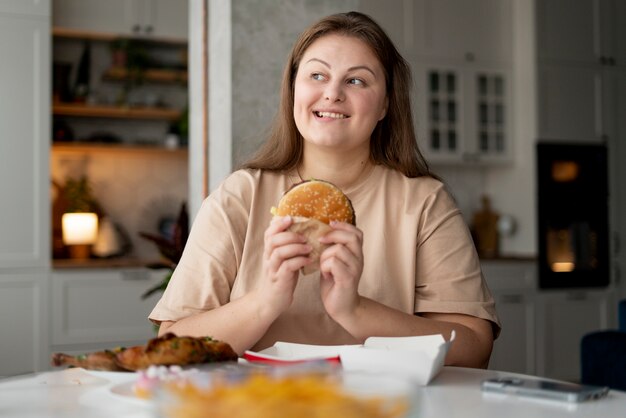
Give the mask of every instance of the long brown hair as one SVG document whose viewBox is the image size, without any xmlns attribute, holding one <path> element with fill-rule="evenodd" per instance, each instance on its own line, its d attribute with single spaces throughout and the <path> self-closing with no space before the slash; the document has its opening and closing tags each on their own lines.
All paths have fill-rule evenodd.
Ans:
<svg viewBox="0 0 626 418">
<path fill-rule="evenodd" d="M 289 170 L 295 168 L 302 161 L 303 147 L 303 139 L 296 126 L 293 115 L 294 99 L 294 85 L 300 61 L 308 47 L 319 38 L 331 34 L 338 34 L 358 38 L 369 46 L 383 66 L 386 80 L 386 90 L 389 103 L 386 116 L 377 125 L 371 135 L 370 150 L 370 158 L 377 164 L 381 164 L 401 172 L 408 177 L 433 176 L 417 144 L 412 118 L 410 95 L 412 84 L 411 72 L 408 63 L 399 53 L 383 29 L 367 15 L 357 12 L 349 12 L 329 16 L 322 19 L 303 32 L 295 43 L 283 72 L 280 105 L 268 138 L 263 146 L 253 158 L 244 164 L 243 168 L 274 170 Z"/>
</svg>

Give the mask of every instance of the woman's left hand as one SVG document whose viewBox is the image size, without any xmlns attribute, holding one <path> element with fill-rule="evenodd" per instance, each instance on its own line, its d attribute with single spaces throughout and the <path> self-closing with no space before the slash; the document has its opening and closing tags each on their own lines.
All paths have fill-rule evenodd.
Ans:
<svg viewBox="0 0 626 418">
<path fill-rule="evenodd" d="M 331 222 L 332 231 L 320 238 L 320 242 L 331 245 L 320 255 L 321 289 L 321 297 L 326 310 L 334 320 L 353 314 L 359 303 L 358 285 L 362 274 L 364 264 L 362 247 L 363 241 L 363 232 L 351 224 L 340 222 Z"/>
</svg>

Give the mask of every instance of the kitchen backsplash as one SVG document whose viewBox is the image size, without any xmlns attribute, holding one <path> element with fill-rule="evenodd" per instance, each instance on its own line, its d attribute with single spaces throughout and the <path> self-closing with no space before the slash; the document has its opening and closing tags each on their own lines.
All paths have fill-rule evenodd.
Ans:
<svg viewBox="0 0 626 418">
<path fill-rule="evenodd" d="M 67 150 L 55 150 L 50 161 L 53 180 L 62 185 L 68 178 L 79 179 L 83 176 L 87 176 L 95 197 L 107 216 L 115 223 L 120 225 L 129 237 L 133 245 L 131 256 L 143 259 L 157 259 L 159 255 L 154 244 L 138 236 L 139 231 L 158 233 L 160 221 L 169 218 L 176 219 L 181 203 L 188 197 L 187 153 L 178 151 L 171 152 L 135 149 L 126 151 L 114 150 L 95 153 L 85 153 L 69 149 Z"/>
</svg>

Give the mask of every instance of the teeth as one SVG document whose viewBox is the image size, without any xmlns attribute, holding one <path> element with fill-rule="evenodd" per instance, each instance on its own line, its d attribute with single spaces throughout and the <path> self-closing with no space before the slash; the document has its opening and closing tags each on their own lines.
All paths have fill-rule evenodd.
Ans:
<svg viewBox="0 0 626 418">
<path fill-rule="evenodd" d="M 342 114 L 330 112 L 323 112 L 317 111 L 316 114 L 319 117 L 327 117 L 337 119 L 342 119 L 346 118 L 346 116 Z"/>
</svg>

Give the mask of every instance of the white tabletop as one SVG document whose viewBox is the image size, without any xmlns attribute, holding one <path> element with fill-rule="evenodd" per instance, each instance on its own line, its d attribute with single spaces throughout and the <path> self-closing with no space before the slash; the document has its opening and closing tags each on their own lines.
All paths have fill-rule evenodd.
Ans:
<svg viewBox="0 0 626 418">
<path fill-rule="evenodd" d="M 106 417 L 127 418 L 153 418 L 157 415 L 150 402 L 126 395 L 124 389 L 129 387 L 136 377 L 135 373 L 94 372 L 81 369 L 67 369 L 0 380 L 0 416 L 20 418 L 32 417 L 43 418 L 51 417 L 76 418 Z M 612 390 L 607 398 L 578 404 L 553 401 L 542 401 L 508 395 L 485 394 L 480 390 L 480 381 L 491 377 L 522 376 L 509 373 L 465 368 L 444 367 L 440 374 L 426 386 L 419 388 L 416 400 L 419 418 L 489 417 L 498 418 L 526 418 L 591 417 L 626 417 L 626 392 Z"/>
</svg>

